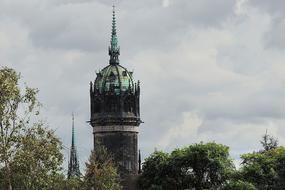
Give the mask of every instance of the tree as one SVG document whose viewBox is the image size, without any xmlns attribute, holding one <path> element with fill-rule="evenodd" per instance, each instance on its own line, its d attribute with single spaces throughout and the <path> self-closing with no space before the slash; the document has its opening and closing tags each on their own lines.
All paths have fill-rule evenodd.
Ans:
<svg viewBox="0 0 285 190">
<path fill-rule="evenodd" d="M 242 160 L 242 166 L 240 170 L 243 179 L 254 184 L 257 188 L 262 190 L 277 189 L 285 189 L 285 178 L 284 174 L 285 168 L 285 151 L 284 147 L 279 146 L 279 147 L 265 151 L 256 152 L 245 154 L 241 156 Z"/>
<path fill-rule="evenodd" d="M 10 166 L 12 159 L 14 156 L 20 139 L 19 138 L 22 134 L 22 130 L 29 121 L 29 117 L 34 110 L 38 104 L 35 96 L 38 90 L 26 87 L 24 93 L 22 93 L 18 84 L 18 81 L 20 77 L 13 69 L 4 68 L 0 70 L 0 152 L 0 161 L 4 166 L 5 183 L 7 187 L 7 189 L 12 190 L 12 181 L 11 166 Z M 19 109 L 24 108 L 23 111 Z M 19 115 L 21 111 L 23 114 Z"/>
<path fill-rule="evenodd" d="M 230 182 L 225 184 L 222 188 L 219 189 L 221 190 L 257 190 L 257 188 L 252 184 L 251 183 L 239 180 L 237 181 L 230 181 Z"/>
<path fill-rule="evenodd" d="M 41 123 L 26 130 L 25 135 L 21 139 L 21 141 L 11 164 L 11 169 L 13 172 L 13 185 L 15 189 L 37 190 L 39 189 L 43 190 L 54 189 L 53 187 L 57 186 L 58 179 L 60 178 L 61 166 L 63 160 L 63 156 L 61 152 L 61 144 L 60 140 L 56 137 L 53 131 L 43 127 Z"/>
<path fill-rule="evenodd" d="M 263 190 L 276 189 L 285 189 L 285 148 L 281 146 L 278 146 L 277 140 L 274 137 L 270 136 L 266 133 L 262 138 L 262 141 L 260 141 L 264 149 L 257 152 L 255 152 L 241 155 L 242 162 L 242 166 L 239 173 L 241 178 L 242 179 L 251 183 L 255 185 L 259 189 Z"/>
<path fill-rule="evenodd" d="M 217 188 L 224 184 L 231 176 L 234 170 L 234 166 L 231 159 L 229 157 L 229 148 L 223 145 L 214 143 L 201 143 L 195 144 L 182 149 L 176 149 L 170 154 L 159 152 L 154 152 L 143 164 L 143 171 L 138 183 L 139 188 L 144 189 L 190 189 L 194 188 L 198 190 L 214 188 Z"/>
<path fill-rule="evenodd" d="M 265 151 L 268 151 L 277 147 L 278 145 L 278 140 L 274 138 L 274 137 L 267 134 L 267 132 L 266 130 L 266 134 L 263 136 L 261 141 L 260 142 L 262 145 Z"/>
<path fill-rule="evenodd" d="M 87 162 L 86 165 L 86 173 L 84 179 L 84 183 L 86 190 L 120 190 L 122 189 L 120 184 L 119 177 L 117 170 L 113 162 L 112 156 L 110 155 L 105 147 L 100 145 L 97 143 L 95 148 L 91 153 L 88 164 Z"/>
<path fill-rule="evenodd" d="M 65 175 L 61 175 L 57 182 L 56 181 L 56 186 L 52 189 L 57 190 L 81 190 L 83 189 L 83 185 L 84 185 L 81 179 L 79 178 L 72 178 L 68 179 L 63 176 Z M 89 188 L 88 190 L 90 190 Z"/>
<path fill-rule="evenodd" d="M 40 104 L 36 97 L 39 90 L 25 86 L 24 90 L 21 89 L 19 84 L 20 76 L 17 72 L 12 69 L 5 67 L 0 69 L 0 172 L 3 177 L 0 181 L 2 183 L 1 188 L 11 190 L 12 188 L 24 190 L 43 189 L 41 190 L 52 189 L 60 175 L 59 170 L 62 162 L 61 143 L 52 130 L 47 129 L 42 122 L 38 122 L 37 116 L 39 115 Z"/>
<path fill-rule="evenodd" d="M 185 174 L 189 178 L 185 182 L 190 187 L 194 188 L 198 190 L 207 189 L 215 187 L 218 187 L 227 181 L 231 176 L 234 170 L 234 166 L 232 161 L 229 156 L 229 147 L 221 144 L 212 143 L 208 143 L 204 144 L 200 142 L 199 144 L 191 145 L 183 151 L 185 151 L 184 161 L 182 162 L 182 166 L 186 172 Z"/>
<path fill-rule="evenodd" d="M 146 158 L 144 163 L 143 164 L 143 171 L 138 181 L 138 187 L 141 189 L 157 190 L 171 188 L 170 186 L 171 182 L 172 181 L 168 175 L 172 173 L 172 172 L 168 170 L 170 169 L 169 165 L 170 157 L 168 153 L 165 153 L 161 151 L 155 151 L 155 152 L 151 154 L 148 158 Z M 174 183 L 174 187 L 178 184 Z M 175 189 L 176 187 L 172 188 Z"/>
<path fill-rule="evenodd" d="M 4 181 L 4 175 L 3 168 L 0 167 L 0 190 L 2 190 L 5 184 Z"/>
</svg>

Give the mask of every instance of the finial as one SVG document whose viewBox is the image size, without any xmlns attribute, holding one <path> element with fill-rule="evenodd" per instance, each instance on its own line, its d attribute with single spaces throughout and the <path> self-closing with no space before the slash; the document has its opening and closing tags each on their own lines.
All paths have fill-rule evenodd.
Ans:
<svg viewBox="0 0 285 190">
<path fill-rule="evenodd" d="M 113 9 L 113 18 L 115 15 L 115 7 L 114 3 L 112 7 Z"/>
<path fill-rule="evenodd" d="M 115 11 L 115 7 L 113 4 L 112 19 L 112 27 L 111 42 L 110 40 L 111 46 L 109 47 L 110 63 L 111 64 L 119 64 L 119 61 L 118 56 L 120 55 L 120 51 L 118 45 L 117 33 L 116 28 L 116 18 Z"/>
</svg>

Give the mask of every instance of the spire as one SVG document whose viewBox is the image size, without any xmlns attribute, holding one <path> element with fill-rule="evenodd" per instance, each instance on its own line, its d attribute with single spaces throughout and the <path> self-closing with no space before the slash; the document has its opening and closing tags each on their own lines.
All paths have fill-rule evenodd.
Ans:
<svg viewBox="0 0 285 190">
<path fill-rule="evenodd" d="M 78 159 L 77 154 L 75 143 L 75 138 L 74 121 L 74 114 L 72 114 L 72 140 L 70 152 L 70 160 L 68 166 L 68 179 L 78 177 L 80 177 L 81 174 L 79 168 L 79 163 Z"/>
<path fill-rule="evenodd" d="M 109 51 L 110 59 L 109 63 L 112 64 L 119 64 L 119 60 L 118 56 L 120 55 L 120 48 L 118 46 L 118 41 L 116 27 L 116 19 L 115 10 L 115 6 L 113 6 L 113 14 L 112 21 L 112 25 L 111 42 L 110 40 L 111 46 L 109 46 Z"/>
<path fill-rule="evenodd" d="M 75 138 L 74 125 L 74 115 L 72 112 L 72 143 L 71 148 L 75 149 Z"/>
</svg>

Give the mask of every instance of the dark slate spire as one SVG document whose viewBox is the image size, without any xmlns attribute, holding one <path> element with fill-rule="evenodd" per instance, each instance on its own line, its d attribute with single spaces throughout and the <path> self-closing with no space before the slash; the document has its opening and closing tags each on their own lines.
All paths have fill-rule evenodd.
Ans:
<svg viewBox="0 0 285 190">
<path fill-rule="evenodd" d="M 109 46 L 109 51 L 110 59 L 109 63 L 113 65 L 119 64 L 119 58 L 118 58 L 120 54 L 120 48 L 118 46 L 118 41 L 116 27 L 116 21 L 115 10 L 115 6 L 113 6 L 113 12 L 112 23 L 112 27 L 111 42 L 110 40 L 111 46 Z"/>
<path fill-rule="evenodd" d="M 70 152 L 70 159 L 68 167 L 68 179 L 73 178 L 80 177 L 81 173 L 80 173 L 78 157 L 77 158 L 77 153 L 75 143 L 75 139 L 74 122 L 74 116 L 72 113 L 72 140 Z"/>
<path fill-rule="evenodd" d="M 75 149 L 75 138 L 74 125 L 74 116 L 72 113 L 72 141 L 71 148 Z"/>
</svg>

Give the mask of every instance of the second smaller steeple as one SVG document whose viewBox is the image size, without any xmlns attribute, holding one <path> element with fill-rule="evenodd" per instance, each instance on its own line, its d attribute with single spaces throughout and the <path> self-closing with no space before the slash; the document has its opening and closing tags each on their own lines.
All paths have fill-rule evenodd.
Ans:
<svg viewBox="0 0 285 190">
<path fill-rule="evenodd" d="M 79 166 L 79 162 L 76 149 L 75 142 L 75 138 L 74 121 L 74 114 L 72 114 L 72 140 L 70 152 L 70 158 L 68 166 L 68 179 L 73 178 L 80 177 L 81 173 L 80 172 Z"/>
</svg>

